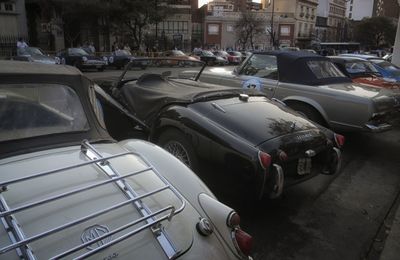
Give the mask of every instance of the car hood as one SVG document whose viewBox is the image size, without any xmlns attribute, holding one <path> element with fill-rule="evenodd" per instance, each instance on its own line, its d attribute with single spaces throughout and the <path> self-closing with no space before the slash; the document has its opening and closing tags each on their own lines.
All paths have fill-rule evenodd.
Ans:
<svg viewBox="0 0 400 260">
<path fill-rule="evenodd" d="M 276 137 L 299 131 L 314 129 L 318 128 L 315 124 L 306 119 L 287 107 L 275 101 L 271 101 L 265 97 L 261 96 L 252 96 L 246 101 L 241 101 L 238 97 L 227 99 L 222 99 L 205 102 L 201 102 L 190 105 L 191 109 L 195 110 L 202 114 L 215 124 L 217 124 L 225 130 L 246 140 L 255 146 L 261 143 Z"/>
<path fill-rule="evenodd" d="M 105 209 L 127 200 L 127 195 L 115 184 L 111 183 L 78 193 L 13 214 L 20 226 L 26 237 L 31 237 Z M 74 168 L 13 184 L 7 185 L 7 191 L 1 193 L 10 208 L 14 208 L 41 200 L 110 179 L 97 165 L 91 164 L 78 168 Z M 91 239 L 114 230 L 142 217 L 133 203 L 129 202 L 126 206 L 112 210 L 107 213 L 52 234 L 29 244 L 37 259 L 47 259 Z M 0 182 L 6 181 L 60 168 L 83 163 L 89 161 L 78 146 L 50 150 L 5 159 L 0 161 Z M 109 259 L 118 256 L 125 259 L 162 259 L 166 257 L 150 228 L 146 228 L 141 232 L 95 255 L 95 259 Z M 169 221 L 163 221 L 162 226 L 175 247 L 182 253 L 188 250 L 192 245 L 194 228 L 199 218 L 199 213 L 187 202 L 185 208 Z M 140 195 L 165 185 L 152 169 L 146 172 L 125 179 L 127 184 Z M 134 154 L 130 154 L 109 160 L 111 166 L 122 175 L 147 168 L 143 160 Z M 178 209 L 183 204 L 169 189 L 142 200 L 147 207 L 154 212 L 167 205 L 173 205 Z M 117 144 L 107 144 L 96 147 L 104 157 L 128 152 Z M 0 239 L 2 246 L 9 244 L 8 234 L 0 227 Z M 113 240 L 146 223 L 141 223 L 111 236 Z M 79 255 L 91 251 L 106 241 L 101 241 L 79 251 Z M 15 251 L 12 250 L 1 256 L 10 259 L 16 257 Z M 70 257 L 78 255 L 73 253 Z"/>
</svg>

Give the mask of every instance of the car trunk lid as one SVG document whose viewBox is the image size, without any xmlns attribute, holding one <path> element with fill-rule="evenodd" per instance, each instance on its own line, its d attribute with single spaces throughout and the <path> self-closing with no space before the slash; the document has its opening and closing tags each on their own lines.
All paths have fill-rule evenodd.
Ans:
<svg viewBox="0 0 400 260">
<path fill-rule="evenodd" d="M 21 156 L 11 159 L 5 159 L 0 162 L 1 175 L 0 180 L 3 191 L 0 196 L 2 201 L 3 211 L 9 207 L 11 210 L 26 207 L 24 210 L 12 212 L 11 217 L 3 216 L 3 224 L 8 219 L 11 227 L 15 223 L 14 228 L 10 228 L 28 240 L 28 249 L 21 247 L 28 255 L 31 251 L 37 259 L 48 259 L 57 255 L 61 256 L 72 248 L 83 247 L 67 257 L 76 257 L 88 253 L 85 258 L 110 242 L 115 244 L 92 256 L 95 259 L 122 257 L 122 258 L 161 259 L 180 254 L 188 250 L 193 242 L 193 229 L 195 225 L 190 218 L 184 218 L 183 215 L 198 214 L 171 185 L 138 155 L 127 151 L 114 144 L 108 144 L 106 153 L 104 148 L 97 149 L 92 146 L 74 147 L 36 153 L 34 157 Z M 1 248 L 12 244 L 9 237 L 11 231 L 6 232 L 6 228 L 0 228 Z M 11 250 L 1 256 L 12 259 L 17 257 L 16 250 Z M 125 178 L 110 180 L 116 172 L 120 176 L 130 175 Z M 154 212 L 161 212 L 156 219 L 152 217 Z M 9 183 L 10 179 L 26 179 Z M 99 161 L 100 155 L 109 159 Z M 96 239 L 100 239 L 92 244 L 85 244 Z M 53 171 L 63 165 L 63 170 Z M 165 219 L 157 224 L 157 219 Z M 34 178 L 39 173 L 43 176 Z M 139 195 L 141 199 L 135 199 Z"/>
<path fill-rule="evenodd" d="M 316 129 L 315 125 L 280 103 L 270 100 L 262 96 L 252 96 L 245 100 L 241 100 L 237 97 L 226 99 L 222 99 L 196 103 L 191 105 L 192 108 L 203 114 L 210 120 L 218 124 L 222 128 L 231 133 L 241 137 L 250 142 L 255 146 L 270 139 L 275 138 L 279 136 L 298 131 L 312 129 Z"/>
</svg>

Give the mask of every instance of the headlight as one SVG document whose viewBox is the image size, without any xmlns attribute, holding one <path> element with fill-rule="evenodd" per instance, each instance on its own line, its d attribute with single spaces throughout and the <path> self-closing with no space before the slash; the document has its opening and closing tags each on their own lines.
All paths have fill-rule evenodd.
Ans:
<svg viewBox="0 0 400 260">
<path fill-rule="evenodd" d="M 82 60 L 83 62 L 87 62 L 88 60 L 88 58 L 84 56 L 83 55 Z"/>
</svg>

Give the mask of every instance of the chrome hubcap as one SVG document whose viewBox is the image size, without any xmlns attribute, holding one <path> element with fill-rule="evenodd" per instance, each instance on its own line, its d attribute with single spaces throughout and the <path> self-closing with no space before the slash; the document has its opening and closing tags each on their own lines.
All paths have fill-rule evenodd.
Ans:
<svg viewBox="0 0 400 260">
<path fill-rule="evenodd" d="M 166 150 L 177 158 L 189 167 L 191 167 L 191 163 L 190 158 L 187 151 L 184 146 L 180 143 L 176 141 L 170 141 L 164 146 L 165 150 Z"/>
</svg>

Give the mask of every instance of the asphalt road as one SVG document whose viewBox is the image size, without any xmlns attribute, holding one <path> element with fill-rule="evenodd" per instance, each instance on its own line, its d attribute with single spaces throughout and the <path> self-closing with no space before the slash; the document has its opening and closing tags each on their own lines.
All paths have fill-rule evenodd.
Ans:
<svg viewBox="0 0 400 260">
<path fill-rule="evenodd" d="M 206 166 L 202 173 L 204 179 L 220 200 L 233 207 L 240 213 L 242 220 L 242 228 L 253 236 L 254 240 L 253 259 L 377 259 L 384 244 L 384 237 L 379 235 L 385 226 L 390 225 L 388 217 L 398 206 L 397 199 L 400 193 L 400 122 L 392 131 L 376 134 L 346 134 L 346 143 L 343 154 L 343 164 L 342 171 L 334 176 L 326 176 L 322 175 L 286 190 L 282 198 L 274 201 L 262 201 L 249 205 L 244 205 L 240 199 L 240 195 L 231 190 L 229 185 L 223 185 L 223 180 L 219 183 L 212 183 L 207 180 L 211 176 L 215 177 L 219 170 L 213 166 Z M 105 78 L 120 75 L 121 71 L 107 71 L 102 73 L 94 72 L 85 73 L 91 78 Z"/>
</svg>

